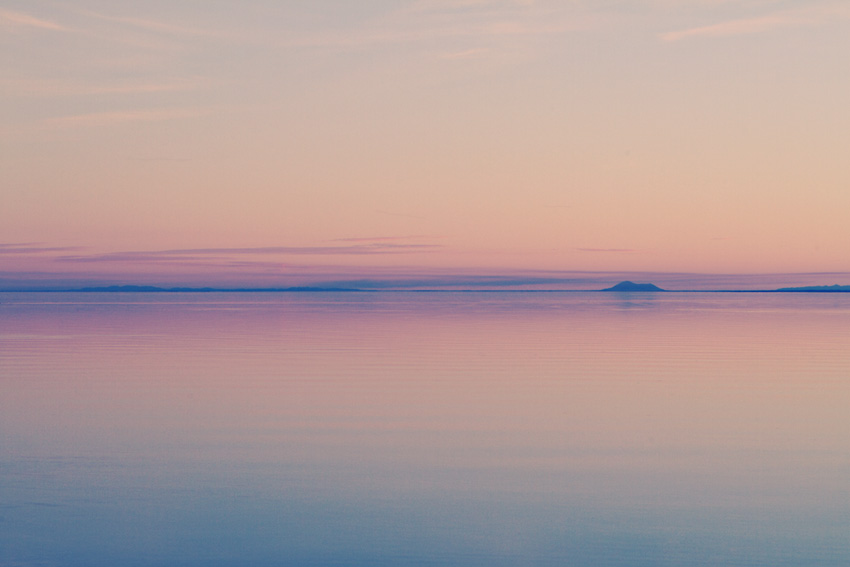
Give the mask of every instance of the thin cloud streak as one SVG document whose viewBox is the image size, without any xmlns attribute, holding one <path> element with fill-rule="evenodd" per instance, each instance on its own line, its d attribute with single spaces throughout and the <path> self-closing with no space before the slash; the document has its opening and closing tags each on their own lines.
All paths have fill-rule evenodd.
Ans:
<svg viewBox="0 0 850 567">
<path fill-rule="evenodd" d="M 416 3 L 393 12 L 372 25 L 334 33 L 304 35 L 281 42 L 281 46 L 312 48 L 366 48 L 380 45 L 421 43 L 435 40 L 462 39 L 480 41 L 491 41 L 501 39 L 550 36 L 586 28 L 597 17 L 594 12 L 573 7 L 541 8 L 530 1 L 514 0 L 499 1 L 487 0 L 454 0 L 447 2 L 432 2 Z M 485 54 L 484 47 L 447 53 L 448 58 L 477 57 Z"/>
<path fill-rule="evenodd" d="M 417 43 L 435 39 L 495 37 L 506 36 L 533 36 L 548 35 L 566 32 L 572 28 L 561 26 L 532 27 L 510 22 L 501 22 L 493 24 L 477 25 L 466 27 L 458 26 L 448 27 L 436 26 L 429 29 L 398 32 L 382 32 L 323 35 L 290 40 L 282 42 L 282 47 L 325 48 L 336 48 L 341 49 L 360 48 L 384 45 Z"/>
<path fill-rule="evenodd" d="M 785 10 L 757 17 L 731 20 L 710 25 L 697 27 L 660 34 L 659 38 L 666 42 L 675 42 L 691 38 L 704 37 L 708 38 L 756 34 L 782 28 L 812 26 L 824 24 L 837 18 L 842 19 L 850 18 L 850 5 L 830 4 L 791 10 Z"/>
<path fill-rule="evenodd" d="M 247 248 L 212 248 L 165 250 L 161 251 L 131 251 L 92 255 L 61 256 L 55 260 L 61 262 L 93 263 L 104 262 L 144 262 L 167 263 L 182 262 L 205 256 L 260 255 L 366 255 L 399 254 L 430 252 L 443 247 L 439 245 L 420 244 L 375 243 L 349 246 L 307 247 L 269 247 Z"/>
<path fill-rule="evenodd" d="M 53 22 L 37 18 L 26 13 L 13 11 L 0 8 L 0 25 L 15 27 L 28 27 L 46 30 L 61 31 L 69 31 L 65 27 Z"/>
<path fill-rule="evenodd" d="M 57 252 L 68 252 L 82 249 L 80 247 L 71 246 L 61 247 L 48 247 L 39 245 L 39 243 L 0 243 L 0 255 L 27 254 L 37 254 Z"/>
<path fill-rule="evenodd" d="M 106 21 L 125 25 L 144 30 L 150 32 L 163 33 L 174 35 L 212 37 L 220 36 L 221 34 L 217 32 L 209 30 L 178 25 L 166 22 L 142 18 L 119 16 L 113 16 L 91 11 L 82 10 L 78 13 Z"/>
<path fill-rule="evenodd" d="M 167 109 L 131 110 L 84 114 L 47 119 L 42 122 L 44 126 L 54 128 L 62 128 L 92 126 L 99 126 L 132 122 L 150 122 L 199 117 L 212 114 L 216 111 L 211 108 L 173 108 Z"/>
</svg>

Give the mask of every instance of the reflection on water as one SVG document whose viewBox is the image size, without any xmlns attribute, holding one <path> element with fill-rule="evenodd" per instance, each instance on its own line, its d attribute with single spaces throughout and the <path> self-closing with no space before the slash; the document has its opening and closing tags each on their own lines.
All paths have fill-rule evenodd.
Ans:
<svg viewBox="0 0 850 567">
<path fill-rule="evenodd" d="M 850 295 L 513 293 L 125 294 L 5 294 L 0 310 L 0 566 L 23 565 L 257 565 L 600 566 L 701 565 L 847 565 L 850 560 Z"/>
</svg>

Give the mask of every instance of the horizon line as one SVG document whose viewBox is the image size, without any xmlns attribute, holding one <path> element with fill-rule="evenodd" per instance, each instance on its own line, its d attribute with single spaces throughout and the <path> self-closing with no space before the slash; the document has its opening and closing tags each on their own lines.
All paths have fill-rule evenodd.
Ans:
<svg viewBox="0 0 850 567">
<path fill-rule="evenodd" d="M 617 293 L 850 293 L 850 285 L 825 285 L 754 289 L 615 289 L 611 288 L 575 289 L 524 289 L 460 288 L 456 289 L 420 288 L 367 288 L 311 286 L 263 287 L 195 287 L 185 286 L 169 287 L 130 284 L 124 285 L 90 286 L 74 288 L 34 288 L 0 289 L 0 293 L 353 293 L 404 292 L 427 293 L 455 293 L 460 292 L 473 293 L 477 292 L 494 293 L 584 293 L 596 292 Z"/>
</svg>

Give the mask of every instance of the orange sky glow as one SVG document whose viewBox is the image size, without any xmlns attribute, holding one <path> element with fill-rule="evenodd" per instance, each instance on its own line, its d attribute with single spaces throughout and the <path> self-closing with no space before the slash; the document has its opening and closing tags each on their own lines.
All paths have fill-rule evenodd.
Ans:
<svg viewBox="0 0 850 567">
<path fill-rule="evenodd" d="M 557 288 L 595 288 L 619 276 L 654 278 L 673 287 L 850 284 L 850 105 L 850 4 L 832 0 L 627 0 L 615 3 L 545 0 L 310 0 L 219 2 L 3 0 L 0 11 L 0 290 L 64 282 L 264 287 L 362 281 L 404 282 L 408 286 L 486 281 Z"/>
</svg>

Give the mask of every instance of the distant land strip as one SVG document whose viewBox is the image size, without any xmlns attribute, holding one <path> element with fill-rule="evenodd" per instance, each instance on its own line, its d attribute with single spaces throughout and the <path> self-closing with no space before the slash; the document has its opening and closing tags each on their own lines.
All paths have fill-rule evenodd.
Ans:
<svg viewBox="0 0 850 567">
<path fill-rule="evenodd" d="M 811 286 L 799 287 L 781 288 L 775 291 L 782 292 L 792 292 L 815 293 L 843 293 L 850 292 L 850 286 L 846 285 L 839 285 L 826 286 Z"/>
<path fill-rule="evenodd" d="M 608 288 L 600 289 L 569 290 L 559 289 L 455 289 L 405 288 L 390 289 L 386 288 L 370 288 L 303 286 L 254 288 L 178 287 L 165 287 L 146 285 L 124 285 L 90 286 L 78 288 L 64 288 L 0 289 L 0 292 L 107 293 L 234 293 L 262 292 L 271 293 L 294 292 L 399 292 L 520 292 L 524 293 L 547 292 L 574 292 L 667 293 L 850 293 L 850 285 L 827 285 L 748 290 L 723 289 L 719 290 L 673 290 L 663 289 L 651 283 L 636 283 L 625 281 Z"/>
</svg>

